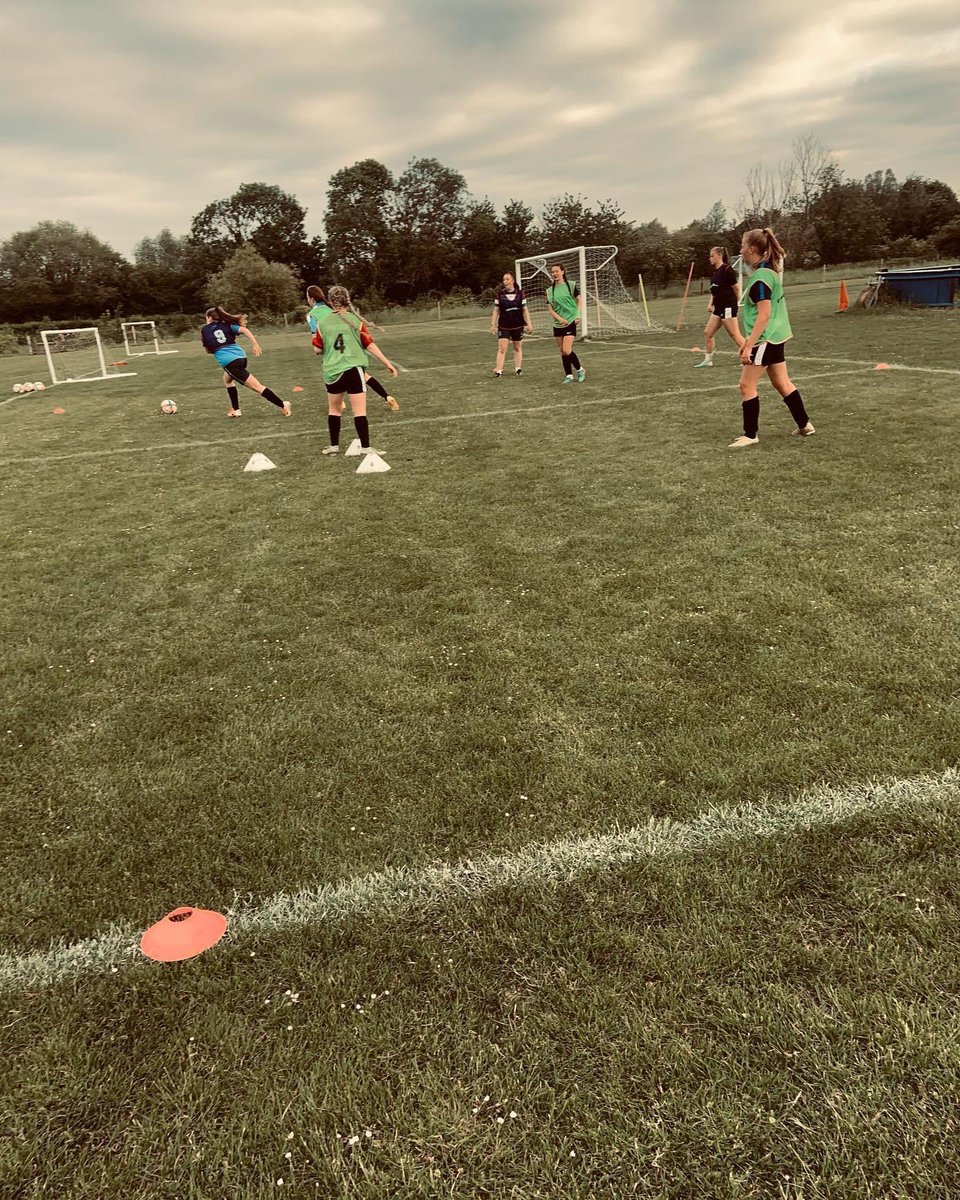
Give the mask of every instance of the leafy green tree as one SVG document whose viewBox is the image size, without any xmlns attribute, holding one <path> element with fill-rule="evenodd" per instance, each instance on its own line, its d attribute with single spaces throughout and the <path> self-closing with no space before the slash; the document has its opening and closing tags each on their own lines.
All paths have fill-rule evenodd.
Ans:
<svg viewBox="0 0 960 1200">
<path fill-rule="evenodd" d="M 824 187 L 812 210 L 812 223 L 818 240 L 821 259 L 825 264 L 849 261 L 861 261 L 878 256 L 889 236 L 889 228 L 880 209 L 859 181 L 844 181 L 843 173 L 834 163 L 823 172 Z"/>
<path fill-rule="evenodd" d="M 177 237 L 168 229 L 164 229 L 154 237 L 144 237 L 134 250 L 134 265 L 131 274 L 128 303 L 132 311 L 155 313 L 171 313 L 177 311 L 195 311 L 204 304 L 203 281 L 196 281 L 192 275 L 189 242 L 188 237 Z"/>
<path fill-rule="evenodd" d="M 670 281 L 680 275 L 690 260 L 686 247 L 678 248 L 666 227 L 657 219 L 636 227 L 629 238 L 622 244 L 616 261 L 622 278 L 629 287 L 636 284 L 638 274 L 643 274 L 645 288 L 650 289 L 666 286 Z"/>
<path fill-rule="evenodd" d="M 32 229 L 14 234 L 0 246 L 0 319 L 19 321 L 45 318 L 56 319 L 98 315 L 121 306 L 130 280 L 130 267 L 121 255 L 87 231 L 65 221 L 42 221 Z"/>
<path fill-rule="evenodd" d="M 327 237 L 327 267 L 332 277 L 330 282 L 340 281 L 361 296 L 374 287 L 381 291 L 393 268 L 392 241 L 390 221 L 395 185 L 391 172 L 377 160 L 365 159 L 335 173 L 329 181 L 324 225 Z"/>
<path fill-rule="evenodd" d="M 504 255 L 509 262 L 525 257 L 535 252 L 538 247 L 538 237 L 533 210 L 519 200 L 511 199 L 504 207 L 498 223 L 501 248 Z"/>
<path fill-rule="evenodd" d="M 304 225 L 306 211 L 294 197 L 275 185 L 252 183 L 242 185 L 232 196 L 209 204 L 192 219 L 189 237 L 193 272 L 203 278 L 219 268 L 237 249 L 248 244 L 262 257 L 269 261 L 289 265 L 298 275 L 315 266 L 318 244 L 306 240 Z"/>
<path fill-rule="evenodd" d="M 397 181 L 392 226 L 396 258 L 396 276 L 392 289 L 411 297 L 427 291 L 445 292 L 456 282 L 458 270 L 463 261 L 462 242 L 468 195 L 463 175 L 432 158 L 414 158 Z"/>
<path fill-rule="evenodd" d="M 908 236 L 920 239 L 928 238 L 941 227 L 960 215 L 960 202 L 952 189 L 940 180 L 928 180 L 912 174 L 901 185 L 899 194 L 890 222 L 891 232 L 894 237 Z"/>
<path fill-rule="evenodd" d="M 945 256 L 960 257 L 960 216 L 940 227 L 933 236 L 932 240 L 939 254 Z"/>
<path fill-rule="evenodd" d="M 495 207 L 489 199 L 467 204 L 461 243 L 463 258 L 459 273 L 459 283 L 475 294 L 499 282 L 504 271 L 514 269 L 514 261 L 505 250 L 500 225 Z"/>
<path fill-rule="evenodd" d="M 300 302 L 300 287 L 297 277 L 288 265 L 266 261 L 252 246 L 243 246 L 231 256 L 220 271 L 211 276 L 206 287 L 206 297 L 209 304 L 217 304 L 234 313 L 245 313 L 252 318 L 278 319 Z"/>
</svg>

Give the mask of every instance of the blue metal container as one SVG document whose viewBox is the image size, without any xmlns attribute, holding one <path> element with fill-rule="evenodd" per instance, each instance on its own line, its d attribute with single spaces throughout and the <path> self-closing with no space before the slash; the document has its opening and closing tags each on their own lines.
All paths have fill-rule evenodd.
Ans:
<svg viewBox="0 0 960 1200">
<path fill-rule="evenodd" d="M 878 273 L 878 278 L 883 279 L 887 287 L 904 300 L 921 306 L 948 307 L 960 303 L 960 264 L 950 266 L 910 269 L 898 269 L 882 268 Z"/>
</svg>

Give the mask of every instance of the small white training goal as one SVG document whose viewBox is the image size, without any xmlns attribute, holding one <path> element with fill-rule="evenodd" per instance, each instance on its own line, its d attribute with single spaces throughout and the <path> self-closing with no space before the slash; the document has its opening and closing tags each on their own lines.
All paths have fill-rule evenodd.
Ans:
<svg viewBox="0 0 960 1200">
<path fill-rule="evenodd" d="M 107 364 L 105 360 L 99 330 L 95 327 L 77 329 L 41 331 L 41 335 L 52 384 L 85 382 L 131 376 L 137 372 L 122 372 L 115 369 L 119 364 Z"/>
<path fill-rule="evenodd" d="M 542 313 L 548 321 L 546 294 L 547 288 L 553 283 L 550 268 L 555 265 L 563 266 L 569 284 L 578 284 L 583 298 L 582 315 L 579 330 L 580 336 L 600 338 L 644 332 L 667 332 L 665 327 L 652 321 L 641 304 L 629 293 L 622 280 L 615 260 L 619 249 L 615 245 L 602 246 L 581 246 L 515 260 L 515 277 L 523 289 L 530 313 Z"/>
<path fill-rule="evenodd" d="M 159 337 L 155 322 L 151 320 L 144 321 L 121 322 L 121 330 L 127 358 L 149 355 L 176 354 L 178 350 L 166 348 Z"/>
</svg>

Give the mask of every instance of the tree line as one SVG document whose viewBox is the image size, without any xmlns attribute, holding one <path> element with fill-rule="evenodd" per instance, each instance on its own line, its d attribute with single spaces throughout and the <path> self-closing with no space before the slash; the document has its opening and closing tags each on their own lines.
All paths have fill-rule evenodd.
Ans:
<svg viewBox="0 0 960 1200">
<path fill-rule="evenodd" d="M 810 135 L 795 140 L 790 157 L 777 164 L 754 164 L 732 218 L 719 200 L 704 217 L 672 232 L 659 220 L 636 223 L 612 198 L 591 204 L 582 195 L 566 194 L 544 203 L 538 220 L 528 204 L 513 198 L 498 211 L 490 200 L 471 197 L 463 174 L 433 158 L 415 158 L 397 177 L 379 161 L 367 159 L 335 172 L 328 183 L 323 239 L 305 234 L 306 208 L 276 184 L 246 183 L 229 197 L 212 202 L 195 215 L 185 236 L 166 230 L 140 240 L 131 262 L 95 236 L 64 221 L 45 221 L 0 243 L 0 323 L 19 323 L 109 315 L 196 313 L 213 301 L 269 318 L 294 309 L 306 282 L 346 282 L 369 310 L 440 296 L 482 296 L 520 256 L 582 244 L 615 244 L 622 278 L 629 284 L 642 272 L 649 287 L 663 286 L 684 272 L 690 261 L 705 263 L 711 245 L 720 242 L 735 250 L 743 229 L 771 224 L 789 250 L 791 265 L 807 267 L 880 258 L 960 255 L 960 202 L 949 184 L 912 175 L 900 182 L 888 168 L 859 179 L 847 178 L 831 154 Z"/>
</svg>

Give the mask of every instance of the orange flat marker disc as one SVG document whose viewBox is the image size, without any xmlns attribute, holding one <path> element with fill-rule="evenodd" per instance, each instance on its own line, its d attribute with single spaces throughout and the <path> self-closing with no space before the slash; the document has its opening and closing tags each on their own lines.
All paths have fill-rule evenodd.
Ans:
<svg viewBox="0 0 960 1200">
<path fill-rule="evenodd" d="M 109 365 L 116 367 L 122 366 L 124 365 L 128 365 L 128 363 L 125 359 L 120 361 L 114 362 Z"/>
<path fill-rule="evenodd" d="M 693 346 L 692 348 L 691 346 L 691 352 L 702 352 L 702 351 L 701 347 L 697 346 Z"/>
<path fill-rule="evenodd" d="M 153 925 L 141 936 L 140 947 L 144 955 L 157 961 L 166 962 L 180 961 L 194 957 L 214 946 L 226 932 L 228 922 L 225 916 L 214 911 L 181 906 Z"/>
<path fill-rule="evenodd" d="M 65 409 L 57 407 L 52 410 L 52 414 L 65 414 Z"/>
<path fill-rule="evenodd" d="M 876 364 L 875 370 L 887 370 L 891 369 L 890 365 L 884 362 Z"/>
<path fill-rule="evenodd" d="M 300 386 L 293 386 L 292 391 L 296 393 L 304 391 L 302 390 L 304 389 Z"/>
</svg>

